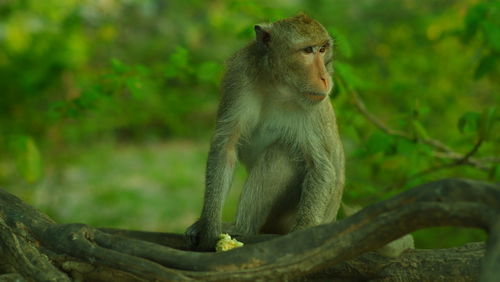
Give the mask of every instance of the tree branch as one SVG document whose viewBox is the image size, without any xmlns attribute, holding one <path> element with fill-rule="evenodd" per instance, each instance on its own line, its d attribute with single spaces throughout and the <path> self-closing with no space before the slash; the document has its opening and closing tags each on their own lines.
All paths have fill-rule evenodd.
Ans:
<svg viewBox="0 0 500 282">
<path fill-rule="evenodd" d="M 496 157 L 488 158 L 474 158 L 473 156 L 478 150 L 482 144 L 483 139 L 479 139 L 468 153 L 462 154 L 455 151 L 437 139 L 429 138 L 418 138 L 419 141 L 437 150 L 433 155 L 443 158 L 452 159 L 456 161 L 451 164 L 447 164 L 439 167 L 440 168 L 447 168 L 460 165 L 470 165 L 482 170 L 488 170 L 489 168 L 486 163 L 500 163 L 500 158 Z M 363 100 L 357 91 L 353 89 L 339 76 L 338 80 L 343 87 L 350 94 L 353 99 L 354 104 L 357 109 L 367 120 L 373 124 L 380 130 L 389 135 L 398 137 L 412 141 L 416 141 L 416 138 L 405 132 L 394 129 L 388 126 L 368 110 Z M 423 172 L 415 174 L 415 176 L 420 176 L 426 173 Z M 428 172 L 435 171 L 430 169 L 429 168 Z"/>
<path fill-rule="evenodd" d="M 484 140 L 482 138 L 478 138 L 478 139 L 471 150 L 465 154 L 464 154 L 462 158 L 456 161 L 457 164 L 463 164 L 469 162 L 470 158 L 478 151 L 482 144 Z"/>
<path fill-rule="evenodd" d="M 31 244 L 29 242 L 25 236 L 19 236 L 14 233 L 9 226 L 5 223 L 4 219 L 0 217 L 0 250 L 2 254 L 2 258 L 6 260 L 3 263 L 12 267 L 12 270 L 25 277 L 36 277 L 41 280 L 64 281 L 70 281 L 69 277 L 60 271 L 51 263 L 47 257 L 42 255 L 38 249 Z"/>
<path fill-rule="evenodd" d="M 8 228 L 0 229 L 3 239 L 8 233 L 25 239 L 25 244 L 37 250 L 34 257 L 48 257 L 57 271 L 49 275 L 61 275 L 60 270 L 65 271 L 60 281 L 66 277 L 83 277 L 87 280 L 101 280 L 105 277 L 120 277 L 127 281 L 189 279 L 217 280 L 294 279 L 301 277 L 319 277 L 333 271 L 342 272 L 351 279 L 376 279 L 406 275 L 416 277 L 412 270 L 416 267 L 421 275 L 435 273 L 435 269 L 421 261 L 414 266 L 420 251 L 409 252 L 398 259 L 379 260 L 372 254 L 361 255 L 374 250 L 403 235 L 418 229 L 433 226 L 451 225 L 481 228 L 485 230 L 494 230 L 495 221 L 500 213 L 500 192 L 497 185 L 468 180 L 447 179 L 422 185 L 383 202 L 368 207 L 352 216 L 340 221 L 281 236 L 261 236 L 239 238 L 248 243 L 245 247 L 222 253 L 201 253 L 182 250 L 186 246 L 179 235 L 134 231 L 100 230 L 81 224 L 57 224 L 8 193 L 0 191 L 0 217 Z M 458 267 L 470 273 L 468 277 L 479 277 L 480 248 L 476 248 L 476 252 L 467 253 L 467 259 Z M 497 274 L 497 269 L 486 263 L 495 264 L 497 259 L 498 241 L 489 242 L 483 273 L 483 277 L 489 277 L 490 273 Z M 44 268 L 36 264 L 31 272 L 22 271 L 23 262 L 10 261 L 17 273 L 33 280 Z M 454 256 L 457 250 L 447 253 L 448 258 L 435 263 L 443 269 L 457 268 L 458 261 Z M 23 252 L 19 244 L 1 240 L 2 250 L 10 255 Z M 463 276 L 447 273 L 448 282 L 459 279 Z M 0 266 L 5 258 L 0 256 Z M 5 248 L 7 243 L 13 248 Z M 404 267 L 390 266 L 394 264 Z"/>
</svg>

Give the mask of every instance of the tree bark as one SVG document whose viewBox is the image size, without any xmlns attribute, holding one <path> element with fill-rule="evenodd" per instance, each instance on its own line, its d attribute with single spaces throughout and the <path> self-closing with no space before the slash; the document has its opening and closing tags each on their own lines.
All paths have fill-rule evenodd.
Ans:
<svg viewBox="0 0 500 282">
<path fill-rule="evenodd" d="M 392 281 L 428 280 L 437 281 L 495 281 L 500 275 L 500 185 L 469 180 L 447 179 L 421 185 L 390 199 L 368 207 L 350 217 L 340 221 L 281 236 L 265 235 L 238 238 L 247 246 L 222 253 L 204 253 L 189 251 L 182 235 L 109 229 L 98 229 L 82 224 L 58 224 L 46 216 L 9 193 L 0 190 L 0 278 L 11 279 L 22 277 L 28 280 L 43 281 L 120 281 L 181 280 L 197 279 L 202 280 L 317 280 L 342 281 L 365 280 Z M 448 225 L 480 228 L 488 232 L 489 236 L 486 248 L 484 243 L 474 243 L 458 248 L 438 250 L 410 250 L 396 258 L 387 258 L 370 252 L 410 232 L 427 227 Z"/>
</svg>

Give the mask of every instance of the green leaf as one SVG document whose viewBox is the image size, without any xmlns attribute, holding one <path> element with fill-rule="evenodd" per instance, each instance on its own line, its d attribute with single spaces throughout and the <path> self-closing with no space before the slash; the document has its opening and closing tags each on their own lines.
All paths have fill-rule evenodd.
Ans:
<svg viewBox="0 0 500 282">
<path fill-rule="evenodd" d="M 493 54 L 490 55 L 482 57 L 479 63 L 474 72 L 474 79 L 478 79 L 482 77 L 486 74 L 494 70 L 496 66 L 498 59 L 498 57 Z"/>
<path fill-rule="evenodd" d="M 464 39 L 466 42 L 470 40 L 476 33 L 478 29 L 480 24 L 484 19 L 486 15 L 488 8 L 486 3 L 480 3 L 476 5 L 475 5 L 468 9 L 465 19 L 465 24 Z"/>
<path fill-rule="evenodd" d="M 340 77 L 349 85 L 356 88 L 357 87 L 364 86 L 366 83 L 356 75 L 353 68 L 348 64 L 338 61 L 334 64 L 335 69 Z"/>
<path fill-rule="evenodd" d="M 496 108 L 494 107 L 492 108 L 486 109 L 481 115 L 481 117 L 479 121 L 479 134 L 480 138 L 486 141 L 490 139 L 492 134 L 495 121 L 499 121 L 500 119 L 496 114 Z"/>
<path fill-rule="evenodd" d="M 164 74 L 166 78 L 172 78 L 177 76 L 179 72 L 178 68 L 176 66 L 172 65 L 167 65 L 164 70 Z"/>
<path fill-rule="evenodd" d="M 494 23 L 491 21 L 485 21 L 483 24 L 483 30 L 486 37 L 486 40 L 491 48 L 496 51 L 500 51 L 500 26 L 498 23 Z"/>
<path fill-rule="evenodd" d="M 82 110 L 86 110 L 91 108 L 95 106 L 96 101 L 98 100 L 101 95 L 100 92 L 93 88 L 89 88 L 89 89 L 84 90 L 80 97 L 79 97 L 74 101 L 78 108 L 78 109 Z"/>
<path fill-rule="evenodd" d="M 481 118 L 481 114 L 480 114 L 476 112 L 466 112 L 466 113 L 462 115 L 459 119 L 458 124 L 458 128 L 459 130 L 462 134 L 467 133 L 475 132 L 478 130 L 479 126 L 479 122 Z"/>
<path fill-rule="evenodd" d="M 491 180 L 496 180 L 500 179 L 500 166 L 498 165 L 493 165 L 490 170 L 488 174 L 488 178 Z"/>
<path fill-rule="evenodd" d="M 398 138 L 396 141 L 396 145 L 397 153 L 401 155 L 408 156 L 410 156 L 417 148 L 417 144 L 414 142 L 412 142 L 404 138 Z"/>
<path fill-rule="evenodd" d="M 342 54 L 344 57 L 348 58 L 352 57 L 352 49 L 347 39 L 344 35 L 344 34 L 338 31 L 337 29 L 333 28 L 328 28 L 329 33 L 331 34 L 334 39 L 334 44 L 337 49 L 341 55 Z"/>
<path fill-rule="evenodd" d="M 221 69 L 220 65 L 219 65 L 214 62 L 205 62 L 198 66 L 197 69 L 196 74 L 197 78 L 201 81 L 208 82 L 217 82 Z"/>
<path fill-rule="evenodd" d="M 124 73 L 129 71 L 129 67 L 126 65 L 120 60 L 116 58 L 112 58 L 114 59 L 111 59 L 111 66 L 113 70 L 117 73 Z"/>
<path fill-rule="evenodd" d="M 392 148 L 393 143 L 394 140 L 392 136 L 384 134 L 384 133 L 378 131 L 371 135 L 371 136 L 368 140 L 366 146 L 367 152 L 370 153 L 389 152 Z"/>
<path fill-rule="evenodd" d="M 144 95 L 144 86 L 142 82 L 139 78 L 134 77 L 127 80 L 126 83 L 127 88 L 135 99 L 142 99 Z"/>
<path fill-rule="evenodd" d="M 187 49 L 180 46 L 178 46 L 170 56 L 169 59 L 169 63 L 179 68 L 187 67 L 188 63 L 188 56 L 189 54 Z"/>
<path fill-rule="evenodd" d="M 426 140 L 430 138 L 426 130 L 419 120 L 412 120 L 411 123 L 414 131 L 419 139 Z"/>
<path fill-rule="evenodd" d="M 168 78 L 180 77 L 182 75 L 186 75 L 187 70 L 189 75 L 189 54 L 187 49 L 179 46 L 174 50 L 174 52 L 170 54 L 168 61 L 167 59 L 167 64 L 164 70 L 164 75 Z"/>
<path fill-rule="evenodd" d="M 27 136 L 17 136 L 13 139 L 14 145 L 16 158 L 17 162 L 16 161 L 17 168 L 20 173 L 25 180 L 30 183 L 33 183 L 40 179 L 42 174 L 42 160 L 41 155 L 37 146 L 35 142 L 31 137 Z"/>
<path fill-rule="evenodd" d="M 47 113 L 48 118 L 52 121 L 56 121 L 60 120 L 63 116 L 63 111 L 66 105 L 66 102 L 62 101 L 55 101 L 49 105 L 49 109 Z"/>
<path fill-rule="evenodd" d="M 255 35 L 254 34 L 254 30 L 250 28 L 246 27 L 244 28 L 243 28 L 238 32 L 237 32 L 236 36 L 238 39 L 245 40 L 249 40 L 253 39 Z"/>
</svg>

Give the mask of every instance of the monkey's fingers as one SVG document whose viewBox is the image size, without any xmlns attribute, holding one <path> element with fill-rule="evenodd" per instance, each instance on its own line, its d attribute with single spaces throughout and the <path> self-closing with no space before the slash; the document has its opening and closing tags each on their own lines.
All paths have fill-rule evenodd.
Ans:
<svg viewBox="0 0 500 282">
<path fill-rule="evenodd" d="M 187 228 L 185 235 L 187 238 L 188 243 L 190 246 L 191 247 L 197 247 L 200 241 L 200 232 L 199 228 L 196 227 L 196 223 Z"/>
</svg>

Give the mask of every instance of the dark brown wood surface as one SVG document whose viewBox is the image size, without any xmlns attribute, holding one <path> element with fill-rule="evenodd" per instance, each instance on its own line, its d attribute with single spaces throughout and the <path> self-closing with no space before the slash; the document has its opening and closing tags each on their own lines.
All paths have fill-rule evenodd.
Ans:
<svg viewBox="0 0 500 282">
<path fill-rule="evenodd" d="M 195 252 L 189 250 L 183 236 L 175 234 L 109 229 L 98 229 L 82 224 L 59 224 L 7 192 L 0 190 L 0 280 L 15 281 L 19 278 L 28 281 L 116 281 L 221 280 L 304 280 L 355 281 L 374 280 L 383 281 L 496 281 L 500 275 L 500 185 L 469 180 L 447 179 L 421 185 L 392 198 L 368 207 L 350 217 L 340 221 L 281 236 L 265 235 L 237 238 L 245 243 L 244 247 L 223 253 Z M 389 242 L 413 231 L 434 226 L 458 226 L 481 228 L 489 233 L 488 243 L 473 243 L 457 248 L 433 250 L 410 250 L 395 258 L 387 258 L 372 252 Z"/>
</svg>

